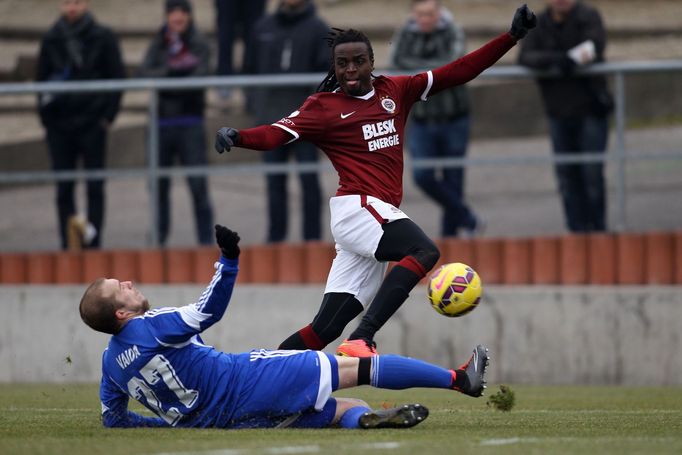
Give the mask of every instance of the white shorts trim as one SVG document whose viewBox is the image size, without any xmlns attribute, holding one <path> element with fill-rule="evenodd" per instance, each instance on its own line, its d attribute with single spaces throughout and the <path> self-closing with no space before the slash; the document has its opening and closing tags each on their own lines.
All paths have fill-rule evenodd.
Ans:
<svg viewBox="0 0 682 455">
<path fill-rule="evenodd" d="M 335 196 L 330 199 L 331 229 L 334 239 L 338 246 L 353 253 L 373 258 L 383 233 L 382 224 L 409 217 L 398 208 L 377 198 L 371 196 L 348 195 L 344 196 Z"/>
<path fill-rule="evenodd" d="M 325 292 L 349 293 L 353 295 L 366 307 L 374 297 L 382 281 L 388 264 L 376 261 L 374 255 L 383 234 L 382 224 L 409 217 L 396 207 L 372 196 L 349 195 L 330 198 L 331 228 L 336 244 L 336 254 L 327 281 Z"/>
<path fill-rule="evenodd" d="M 318 351 L 317 352 L 320 364 L 320 376 L 318 394 L 315 405 L 315 409 L 321 412 L 325 405 L 331 396 L 332 390 L 332 379 L 331 364 L 325 353 Z"/>
</svg>

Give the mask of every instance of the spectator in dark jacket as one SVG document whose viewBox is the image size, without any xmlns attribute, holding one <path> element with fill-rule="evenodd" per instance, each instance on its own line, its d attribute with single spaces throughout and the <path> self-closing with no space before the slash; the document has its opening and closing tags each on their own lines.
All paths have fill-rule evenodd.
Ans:
<svg viewBox="0 0 682 455">
<path fill-rule="evenodd" d="M 209 75 L 209 43 L 195 28 L 192 19 L 191 3 L 187 0 L 166 0 L 166 21 L 150 44 L 140 70 L 140 75 L 147 77 L 184 77 Z M 204 131 L 204 89 L 161 91 L 159 97 L 159 164 L 163 167 L 171 167 L 176 155 L 183 166 L 202 166 L 207 164 L 206 146 Z M 187 180 L 193 203 L 198 241 L 201 244 L 211 244 L 213 235 L 213 213 L 209 195 L 207 179 L 203 176 L 189 176 Z M 159 241 L 162 246 L 166 244 L 170 227 L 170 178 L 161 178 L 159 182 L 158 219 L 158 229 Z"/>
<path fill-rule="evenodd" d="M 593 76 L 587 77 L 574 74 L 575 68 L 595 62 L 603 62 L 606 43 L 606 35 L 600 14 L 597 10 L 577 0 L 548 0 L 548 7 L 538 17 L 538 27 L 523 41 L 519 59 L 520 63 L 534 69 L 558 72 L 561 76 L 557 78 L 543 78 L 538 80 L 546 112 L 549 118 L 550 134 L 555 155 L 579 153 L 604 153 L 607 147 L 608 131 L 608 116 L 612 108 L 612 102 L 604 76 Z M 559 189 L 569 230 L 573 232 L 606 231 L 606 201 L 603 163 L 556 165 L 556 171 Z"/>
<path fill-rule="evenodd" d="M 326 72 L 329 68 L 329 49 L 325 40 L 330 28 L 317 16 L 314 2 L 307 0 L 282 0 L 276 12 L 261 19 L 256 26 L 246 57 L 245 72 L 253 74 L 319 72 Z M 280 119 L 283 112 L 292 112 L 314 91 L 314 87 L 281 87 L 257 89 L 252 94 L 252 103 L 256 123 L 271 123 Z M 281 242 L 287 237 L 288 211 L 286 183 L 287 174 L 267 175 L 269 227 L 267 237 L 268 242 Z M 307 241 L 321 239 L 321 192 L 317 172 L 302 172 L 300 176 L 302 189 L 303 225 L 303 239 Z M 310 163 L 317 161 L 317 150 L 312 144 L 298 141 L 264 154 L 265 163 L 285 163 L 292 154 L 300 162 Z"/>
<path fill-rule="evenodd" d="M 265 12 L 266 0 L 215 0 L 216 31 L 218 40 L 217 74 L 227 76 L 235 74 L 233 53 L 234 45 L 236 38 L 241 37 L 244 45 L 244 50 L 249 48 L 253 27 Z M 232 94 L 229 89 L 224 88 L 218 91 L 223 99 L 228 100 Z"/>
<path fill-rule="evenodd" d="M 45 35 L 42 40 L 37 67 L 36 81 L 59 81 L 113 79 L 120 79 L 126 77 L 117 39 L 111 30 L 98 24 L 89 10 L 89 3 L 85 0 L 63 0 L 60 7 L 61 16 Z M 40 94 L 38 100 L 41 120 L 46 130 L 47 141 L 53 170 L 59 171 L 74 170 L 80 157 L 86 170 L 104 169 L 107 131 L 119 111 L 121 94 L 117 92 L 89 93 Z M 90 238 L 81 239 L 84 247 L 100 248 L 104 214 L 104 179 L 87 180 L 87 220 L 94 228 Z M 77 212 L 74 197 L 75 181 L 59 181 L 56 197 L 61 248 L 66 249 L 68 245 L 67 224 L 75 218 Z"/>
<path fill-rule="evenodd" d="M 395 34 L 390 64 L 397 69 L 413 71 L 437 67 L 457 59 L 465 54 L 465 32 L 453 21 L 452 14 L 442 6 L 440 0 L 412 0 L 411 18 Z M 408 140 L 408 148 L 414 160 L 434 158 L 461 158 L 465 156 L 468 147 L 470 125 L 468 92 L 466 86 L 461 85 L 442 92 L 424 102 L 416 103 L 412 109 Z M 464 168 L 445 168 L 439 176 L 434 168 L 416 168 L 413 173 L 416 184 L 443 209 L 441 231 L 442 236 L 456 236 L 461 229 L 470 234 L 481 230 L 481 223 L 464 201 Z"/>
</svg>

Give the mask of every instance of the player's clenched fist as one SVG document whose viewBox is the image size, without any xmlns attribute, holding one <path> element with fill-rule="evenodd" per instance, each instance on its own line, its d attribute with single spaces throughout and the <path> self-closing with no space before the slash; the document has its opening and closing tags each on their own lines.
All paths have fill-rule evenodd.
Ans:
<svg viewBox="0 0 682 455">
<path fill-rule="evenodd" d="M 531 9 L 525 4 L 516 10 L 514 15 L 509 33 L 518 40 L 526 36 L 529 30 L 533 28 L 537 25 L 537 18 Z"/>
<path fill-rule="evenodd" d="M 229 259 L 236 259 L 240 253 L 240 249 L 238 245 L 240 238 L 237 233 L 219 224 L 215 225 L 216 240 L 218 245 L 221 250 L 223 256 Z"/>
<path fill-rule="evenodd" d="M 238 141 L 239 137 L 239 133 L 237 129 L 232 128 L 228 127 L 221 127 L 216 134 L 215 145 L 214 144 L 215 149 L 218 153 L 229 152 L 233 146 L 235 146 Z"/>
</svg>

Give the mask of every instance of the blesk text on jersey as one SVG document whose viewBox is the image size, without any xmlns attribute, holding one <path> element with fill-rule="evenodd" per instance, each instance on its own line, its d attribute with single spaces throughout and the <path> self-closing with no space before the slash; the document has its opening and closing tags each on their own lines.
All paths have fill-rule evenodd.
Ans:
<svg viewBox="0 0 682 455">
<path fill-rule="evenodd" d="M 379 122 L 362 125 L 363 134 L 364 138 L 367 142 L 368 150 L 373 151 L 393 146 L 400 145 L 400 140 L 395 125 L 395 119 L 393 118 L 388 120 Z"/>
</svg>

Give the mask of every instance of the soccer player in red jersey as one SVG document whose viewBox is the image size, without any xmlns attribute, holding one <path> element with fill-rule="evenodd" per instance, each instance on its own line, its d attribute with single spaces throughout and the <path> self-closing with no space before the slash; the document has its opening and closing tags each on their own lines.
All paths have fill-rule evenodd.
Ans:
<svg viewBox="0 0 682 455">
<path fill-rule="evenodd" d="M 444 89 L 468 82 L 497 61 L 536 25 L 535 14 L 524 4 L 515 12 L 510 31 L 502 34 L 472 53 L 441 67 L 412 76 L 373 76 L 374 56 L 370 40 L 362 33 L 352 29 L 337 32 L 330 40 L 333 66 L 316 93 L 307 98 L 300 108 L 274 124 L 241 130 L 225 127 L 217 132 L 215 148 L 220 153 L 236 146 L 259 150 L 271 150 L 298 139 L 312 142 L 328 156 L 339 175 L 339 188 L 330 201 L 332 233 L 336 243 L 336 255 L 329 274 L 322 304 L 312 323 L 293 334 L 280 345 L 280 349 L 321 349 L 339 337 L 348 323 L 368 307 L 358 327 L 337 349 L 337 355 L 364 357 L 376 355 L 375 334 L 405 301 L 413 288 L 435 265 L 440 255 L 436 246 L 400 208 L 402 189 L 404 127 L 412 104 Z M 398 262 L 384 278 L 388 260 Z"/>
</svg>

